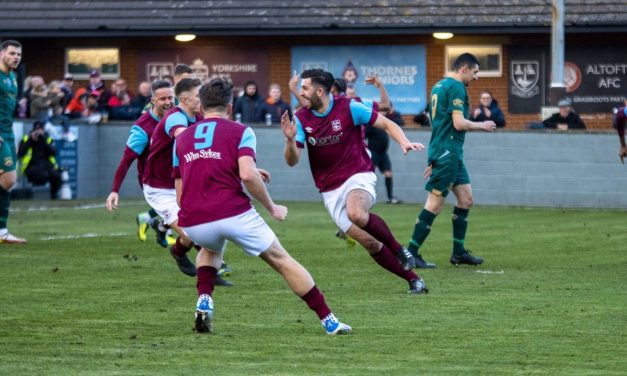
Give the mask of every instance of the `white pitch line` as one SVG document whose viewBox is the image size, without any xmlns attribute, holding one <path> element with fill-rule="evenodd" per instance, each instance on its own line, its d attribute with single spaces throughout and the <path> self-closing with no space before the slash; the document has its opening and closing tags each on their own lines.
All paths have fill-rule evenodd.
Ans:
<svg viewBox="0 0 627 376">
<path fill-rule="evenodd" d="M 48 241 L 51 240 L 61 240 L 76 239 L 84 238 L 107 237 L 115 237 L 132 235 L 129 233 L 115 233 L 105 234 L 89 233 L 85 233 L 87 234 L 71 235 L 49 236 L 40 238 L 40 240 Z"/>
<path fill-rule="evenodd" d="M 485 274 L 494 274 L 499 275 L 504 274 L 504 271 L 502 270 L 498 271 L 482 270 L 477 270 L 476 273 Z"/>
</svg>

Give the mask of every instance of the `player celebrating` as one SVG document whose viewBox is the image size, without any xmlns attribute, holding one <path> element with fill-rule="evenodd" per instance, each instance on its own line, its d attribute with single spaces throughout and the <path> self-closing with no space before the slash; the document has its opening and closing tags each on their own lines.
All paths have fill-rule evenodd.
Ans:
<svg viewBox="0 0 627 376">
<path fill-rule="evenodd" d="M 173 107 L 174 101 L 174 95 L 170 83 L 164 80 L 157 80 L 152 83 L 151 89 L 152 93 L 150 109 L 143 114 L 135 123 L 131 128 L 130 133 L 121 160 L 115 173 L 111 191 L 106 200 L 106 208 L 110 211 L 117 209 L 119 202 L 119 189 L 133 161 L 137 158 L 137 167 L 139 183 L 141 188 L 144 170 L 149 151 L 149 144 L 153 131 L 165 113 Z M 140 214 L 137 221 L 139 226 L 138 233 L 140 240 L 145 241 L 146 237 L 146 232 L 149 222 L 144 218 L 147 214 L 153 223 L 152 226 L 157 232 L 157 241 L 163 248 L 168 246 L 165 231 L 160 231 L 157 223 L 153 222 L 159 218 L 155 210 L 151 208 L 149 212 Z"/>
<path fill-rule="evenodd" d="M 12 40 L 6 40 L 0 46 L 0 159 L 2 162 L 0 169 L 0 243 L 9 244 L 22 244 L 27 243 L 25 239 L 15 236 L 8 232 L 7 225 L 11 198 L 10 191 L 14 186 L 17 180 L 16 167 L 16 161 L 15 136 L 13 132 L 13 115 L 17 101 L 17 92 L 18 90 L 16 76 L 14 72 L 21 60 L 22 52 L 22 48 L 19 42 Z"/>
<path fill-rule="evenodd" d="M 385 130 L 401 147 L 405 154 L 411 150 L 420 150 L 424 148 L 422 144 L 410 142 L 398 125 L 362 104 L 352 99 L 340 96 L 334 98 L 330 93 L 334 79 L 331 73 L 318 69 L 303 71 L 300 94 L 306 106 L 296 112 L 293 124 L 285 113 L 282 119 L 281 126 L 286 139 L 284 154 L 287 164 L 292 167 L 299 162 L 302 149 L 307 142 L 310 167 L 316 186 L 322 194 L 325 205 L 338 228 L 360 243 L 380 266 L 409 282 L 409 293 L 423 293 L 427 291 L 422 279 L 411 270 L 414 266 L 414 260 L 407 250 L 399 244 L 384 221 L 377 215 L 369 212 L 375 202 L 376 177 L 373 166 L 364 146 L 361 125 L 374 126 Z"/>
<path fill-rule="evenodd" d="M 193 242 L 178 228 L 178 215 L 179 207 L 177 203 L 174 181 L 172 177 L 172 160 L 174 139 L 180 134 L 186 130 L 188 126 L 202 119 L 200 113 L 200 102 L 198 96 L 198 91 L 201 83 L 198 79 L 184 78 L 175 87 L 175 95 L 180 101 L 179 105 L 168 111 L 155 128 L 150 141 L 150 148 L 143 175 L 143 189 L 146 200 L 151 207 L 155 209 L 166 225 L 174 229 L 178 234 L 175 244 L 170 248 L 170 253 L 176 261 L 179 268 L 183 273 L 192 276 L 196 276 L 196 268 L 187 256 L 187 252 L 192 248 Z"/>
<path fill-rule="evenodd" d="M 252 129 L 229 120 L 232 112 L 232 84 L 221 78 L 215 78 L 200 88 L 200 97 L 205 119 L 191 126 L 188 131 L 180 135 L 176 141 L 175 169 L 177 196 L 181 203 L 180 225 L 196 243 L 203 246 L 197 257 L 197 279 L 198 299 L 196 309 L 195 330 L 199 332 L 211 332 L 214 306 L 212 296 L 214 279 L 222 260 L 222 252 L 214 252 L 207 249 L 222 250 L 227 239 L 238 245 L 249 255 L 259 257 L 280 273 L 294 293 L 303 299 L 318 316 L 328 335 L 347 334 L 352 330 L 349 326 L 338 321 L 325 302 L 324 296 L 318 289 L 308 271 L 288 254 L 270 228 L 256 211 L 242 187 L 242 182 L 252 196 L 260 202 L 274 219 L 282 222 L 287 214 L 287 208 L 274 203 L 267 191 L 255 164 L 256 140 Z M 207 201 L 206 197 L 216 198 Z"/>
<path fill-rule="evenodd" d="M 430 108 L 433 128 L 428 154 L 428 166 L 424 177 L 429 179 L 424 188 L 429 192 L 425 206 L 418 216 L 408 248 L 416 258 L 420 258 L 419 249 L 427 237 L 435 218 L 441 211 L 449 191 L 453 192 L 457 201 L 453 213 L 453 250 L 450 263 L 456 265 L 462 264 L 475 265 L 483 263 L 483 259 L 470 254 L 464 245 L 469 210 L 473 203 L 473 197 L 469 177 L 463 161 L 463 146 L 466 132 L 479 130 L 493 132 L 496 127 L 494 121 L 474 122 L 468 120 L 469 104 L 466 88 L 472 80 L 476 80 L 479 69 L 479 63 L 475 56 L 465 52 L 454 61 L 452 73 L 435 84 L 431 92 Z"/>
</svg>

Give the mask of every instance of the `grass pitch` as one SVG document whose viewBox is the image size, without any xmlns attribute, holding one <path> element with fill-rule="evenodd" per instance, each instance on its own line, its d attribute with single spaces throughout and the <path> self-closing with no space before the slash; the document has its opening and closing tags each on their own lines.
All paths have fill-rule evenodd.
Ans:
<svg viewBox="0 0 627 376">
<path fill-rule="evenodd" d="M 215 334 L 202 336 L 191 331 L 196 297 L 195 280 L 180 273 L 166 250 L 155 245 L 153 231 L 145 244 L 136 240 L 134 216 L 146 206 L 139 200 L 123 202 L 120 210 L 112 214 L 91 202 L 14 201 L 9 227 L 17 235 L 29 239 L 27 246 L 0 246 L 0 375 L 116 375 L 342 375 L 477 374 L 618 375 L 627 373 L 627 297 L 627 213 L 623 211 L 478 207 L 471 209 L 467 247 L 487 260 L 481 267 L 453 267 L 448 262 L 451 246 L 450 206 L 437 218 L 423 251 L 425 258 L 438 264 L 435 270 L 419 271 L 432 293 L 424 296 L 408 296 L 406 283 L 378 267 L 360 246 L 350 249 L 333 236 L 335 229 L 321 203 L 287 203 L 290 212 L 285 223 L 269 222 L 289 252 L 311 272 L 335 313 L 354 328 L 352 336 L 326 337 L 314 313 L 289 291 L 281 278 L 260 260 L 246 256 L 231 244 L 225 257 L 234 271 L 230 279 L 236 287 L 215 289 Z M 384 217 L 402 243 L 408 242 L 419 207 L 414 205 L 378 205 L 375 210 Z"/>
</svg>

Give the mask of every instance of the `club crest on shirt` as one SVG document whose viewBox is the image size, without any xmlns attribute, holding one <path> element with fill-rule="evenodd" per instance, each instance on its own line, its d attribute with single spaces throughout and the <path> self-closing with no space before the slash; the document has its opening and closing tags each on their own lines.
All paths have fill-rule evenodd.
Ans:
<svg viewBox="0 0 627 376">
<path fill-rule="evenodd" d="M 342 126 L 340 120 L 332 120 L 331 123 L 333 131 L 340 131 Z"/>
</svg>

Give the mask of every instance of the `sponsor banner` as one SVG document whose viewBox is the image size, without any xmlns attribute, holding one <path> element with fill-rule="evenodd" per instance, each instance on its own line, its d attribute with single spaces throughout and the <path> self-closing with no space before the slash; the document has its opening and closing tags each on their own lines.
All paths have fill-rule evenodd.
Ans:
<svg viewBox="0 0 627 376">
<path fill-rule="evenodd" d="M 292 48 L 292 70 L 300 73 L 304 70 L 312 68 L 319 68 L 329 71 L 336 77 L 344 78 L 348 85 L 356 88 L 356 95 L 364 99 L 379 101 L 380 97 L 378 89 L 371 85 L 365 84 L 364 80 L 369 75 L 375 74 L 379 76 L 388 92 L 391 101 L 395 109 L 402 114 L 417 114 L 426 108 L 426 48 L 422 45 L 399 45 L 385 46 L 376 45 L 372 46 L 301 46 Z M 292 99 L 292 106 L 297 105 L 296 100 Z"/>
<path fill-rule="evenodd" d="M 542 48 L 534 48 L 511 46 L 509 50 L 509 100 L 509 113 L 516 114 L 534 114 L 539 112 L 544 102 L 545 94 L 545 64 L 547 51 Z"/>
<path fill-rule="evenodd" d="M 204 81 L 217 76 L 223 76 L 232 78 L 234 86 L 235 95 L 241 93 L 246 82 L 254 80 L 257 84 L 259 93 L 262 98 L 266 96 L 269 85 L 268 79 L 269 75 L 269 54 L 267 50 L 253 47 L 215 46 L 207 46 L 198 48 L 152 49 L 138 51 L 139 59 L 138 64 L 139 68 L 138 77 L 139 81 L 160 79 L 166 76 L 172 76 L 175 65 L 181 63 L 191 66 L 194 72 L 194 76 Z"/>
<path fill-rule="evenodd" d="M 564 82 L 566 86 L 566 96 L 571 102 L 577 112 L 591 113 L 610 112 L 613 107 L 622 106 L 627 96 L 627 51 L 613 46 L 602 47 L 592 46 L 577 46 L 566 49 L 564 73 Z"/>
<path fill-rule="evenodd" d="M 606 113 L 611 112 L 613 107 L 622 106 L 627 97 L 627 51 L 606 46 L 567 46 L 565 53 L 564 74 L 564 81 L 566 92 L 566 99 L 570 100 L 576 112 L 581 113 Z M 528 113 L 539 113 L 542 106 L 548 104 L 548 91 L 550 83 L 551 57 L 549 47 L 526 47 L 510 46 L 509 104 L 509 112 L 517 114 Z"/>
</svg>

